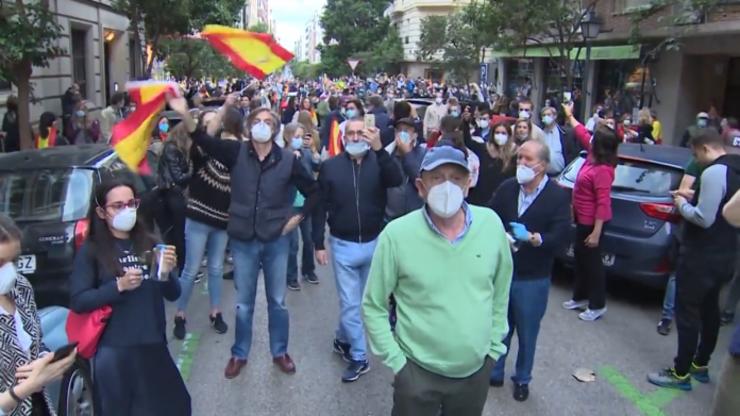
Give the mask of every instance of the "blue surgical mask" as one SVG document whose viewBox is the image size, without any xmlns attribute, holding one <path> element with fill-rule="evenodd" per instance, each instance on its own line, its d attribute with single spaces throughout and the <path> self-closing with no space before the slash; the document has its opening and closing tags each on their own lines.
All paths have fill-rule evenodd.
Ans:
<svg viewBox="0 0 740 416">
<path fill-rule="evenodd" d="M 270 141 L 272 135 L 272 131 L 270 127 L 267 123 L 263 122 L 259 122 L 251 127 L 251 138 L 257 142 L 261 143 L 265 143 Z"/>
<path fill-rule="evenodd" d="M 357 110 L 355 109 L 347 109 L 345 112 L 346 117 L 349 119 L 351 119 L 357 116 Z"/>
<path fill-rule="evenodd" d="M 697 126 L 701 128 L 703 128 L 707 127 L 708 123 L 708 120 L 705 118 L 699 118 L 697 121 Z"/>
<path fill-rule="evenodd" d="M 370 148 L 369 144 L 364 141 L 360 141 L 356 142 L 347 142 L 345 145 L 345 150 L 349 155 L 359 157 L 363 156 Z"/>
<path fill-rule="evenodd" d="M 160 132 L 165 133 L 166 133 L 169 131 L 169 127 L 170 127 L 168 123 L 160 123 L 158 127 Z"/>
<path fill-rule="evenodd" d="M 552 124 L 554 122 L 555 118 L 551 115 L 547 114 L 549 115 L 544 115 L 542 118 L 543 123 L 548 126 Z"/>
<path fill-rule="evenodd" d="M 301 137 L 293 137 L 291 141 L 291 145 L 292 149 L 297 150 L 301 149 L 302 147 L 302 141 L 303 141 Z"/>
<path fill-rule="evenodd" d="M 411 138 L 409 133 L 406 131 L 400 131 L 399 134 L 399 139 L 404 143 L 410 143 Z"/>
<path fill-rule="evenodd" d="M 450 114 L 451 116 L 456 118 L 460 116 L 460 111 L 455 109 L 455 110 L 450 111 Z"/>
</svg>

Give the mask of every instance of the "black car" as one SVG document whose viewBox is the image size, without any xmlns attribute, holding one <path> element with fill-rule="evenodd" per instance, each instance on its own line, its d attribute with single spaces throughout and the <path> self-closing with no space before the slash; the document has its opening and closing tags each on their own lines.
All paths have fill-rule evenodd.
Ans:
<svg viewBox="0 0 740 416">
<path fill-rule="evenodd" d="M 18 271 L 24 274 L 32 283 L 39 308 L 52 305 L 67 306 L 69 302 L 68 279 L 71 272 L 74 256 L 84 241 L 89 225 L 87 217 L 95 187 L 103 179 L 111 176 L 125 178 L 133 183 L 145 202 L 153 181 L 132 173 L 108 145 L 88 145 L 63 146 L 41 150 L 27 150 L 0 155 L 0 210 L 14 219 L 23 232 L 22 251 L 17 263 Z M 140 211 L 145 218 L 149 216 L 149 207 L 143 204 Z"/>
<path fill-rule="evenodd" d="M 689 149 L 664 145 L 652 146 L 625 143 L 620 145 L 618 152 L 619 158 L 611 193 L 613 219 L 606 224 L 601 242 L 603 263 L 608 274 L 635 280 L 652 287 L 663 287 L 673 268 L 671 254 L 672 234 L 681 218 L 675 209 L 670 191 L 677 189 L 691 156 Z M 572 191 L 578 172 L 585 161 L 586 154 L 582 153 L 580 157 L 574 160 L 563 172 L 557 180 L 558 184 Z M 560 255 L 560 260 L 568 266 L 573 263 L 573 244 Z"/>
</svg>

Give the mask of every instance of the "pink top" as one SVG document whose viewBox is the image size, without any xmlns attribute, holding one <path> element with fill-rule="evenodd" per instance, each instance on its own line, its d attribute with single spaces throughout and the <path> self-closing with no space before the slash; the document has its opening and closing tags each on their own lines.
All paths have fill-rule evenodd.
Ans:
<svg viewBox="0 0 740 416">
<path fill-rule="evenodd" d="M 615 174 L 615 168 L 610 165 L 594 163 L 591 157 L 590 135 L 583 125 L 579 125 L 574 128 L 576 138 L 584 149 L 588 149 L 590 155 L 578 173 L 572 195 L 575 219 L 578 224 L 585 225 L 593 225 L 596 219 L 608 221 L 612 218 L 611 199 L 610 193 Z"/>
</svg>

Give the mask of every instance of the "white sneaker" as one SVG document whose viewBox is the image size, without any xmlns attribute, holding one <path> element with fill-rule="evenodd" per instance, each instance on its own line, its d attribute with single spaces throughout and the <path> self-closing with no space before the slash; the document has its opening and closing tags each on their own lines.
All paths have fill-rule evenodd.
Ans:
<svg viewBox="0 0 740 416">
<path fill-rule="evenodd" d="M 571 299 L 565 302 L 563 302 L 562 307 L 565 309 L 570 310 L 583 309 L 587 307 L 589 302 L 586 300 L 580 301 L 576 301 Z"/>
<path fill-rule="evenodd" d="M 586 321 L 594 321 L 602 317 L 607 311 L 606 305 L 604 308 L 595 310 L 589 309 L 579 314 L 579 319 Z"/>
</svg>

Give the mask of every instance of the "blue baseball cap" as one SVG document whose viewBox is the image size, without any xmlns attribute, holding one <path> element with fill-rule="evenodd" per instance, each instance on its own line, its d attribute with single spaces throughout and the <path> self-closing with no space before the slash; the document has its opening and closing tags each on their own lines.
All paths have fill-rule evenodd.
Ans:
<svg viewBox="0 0 740 416">
<path fill-rule="evenodd" d="M 468 172 L 470 172 L 464 152 L 459 149 L 449 145 L 438 145 L 437 146 L 427 149 L 421 165 L 420 172 L 433 170 L 442 165 L 449 164 L 453 164 L 462 167 Z"/>
</svg>

